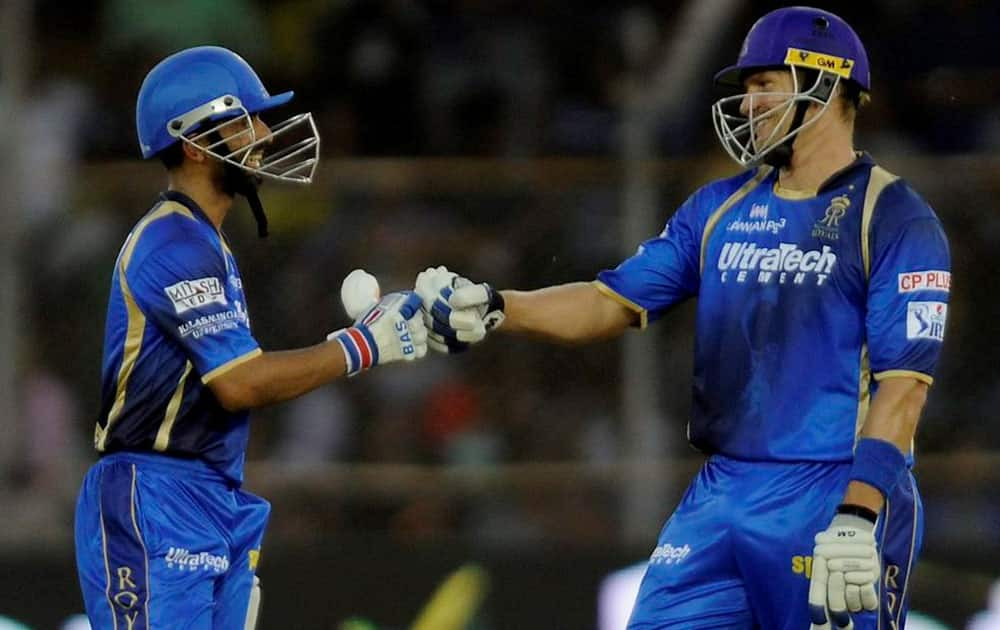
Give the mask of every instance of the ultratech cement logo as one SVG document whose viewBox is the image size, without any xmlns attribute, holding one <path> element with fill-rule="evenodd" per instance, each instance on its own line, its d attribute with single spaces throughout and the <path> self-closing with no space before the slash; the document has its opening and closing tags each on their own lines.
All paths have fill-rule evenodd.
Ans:
<svg viewBox="0 0 1000 630">
<path fill-rule="evenodd" d="M 164 558 L 168 568 L 172 569 L 176 568 L 182 571 L 195 571 L 199 570 L 210 571 L 219 574 L 226 572 L 230 564 L 228 557 L 224 555 L 214 555 L 207 552 L 190 553 L 189 549 L 170 547 Z"/>
<path fill-rule="evenodd" d="M 775 248 L 760 247 L 756 243 L 740 242 L 728 242 L 723 245 L 717 265 L 723 283 L 741 283 L 755 282 L 759 284 L 773 283 L 802 285 L 807 283 L 819 286 L 824 284 L 836 264 L 837 257 L 830 245 L 824 245 L 821 250 L 803 250 L 795 243 L 781 243 Z"/>
<path fill-rule="evenodd" d="M 215 277 L 207 277 L 193 280 L 185 280 L 164 288 L 174 307 L 177 314 L 181 314 L 189 310 L 206 306 L 214 303 L 224 305 L 228 304 L 226 298 L 221 280 Z"/>
<path fill-rule="evenodd" d="M 681 547 L 675 547 L 669 543 L 665 543 L 656 547 L 650 557 L 649 564 L 665 564 L 667 565 L 678 564 L 684 560 L 691 552 L 691 548 L 686 544 Z"/>
</svg>

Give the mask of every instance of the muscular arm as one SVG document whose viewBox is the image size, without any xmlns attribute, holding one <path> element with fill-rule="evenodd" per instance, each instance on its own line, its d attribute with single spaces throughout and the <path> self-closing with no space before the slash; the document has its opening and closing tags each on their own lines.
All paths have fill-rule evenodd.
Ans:
<svg viewBox="0 0 1000 630">
<path fill-rule="evenodd" d="M 548 341 L 567 344 L 582 343 L 619 336 L 627 327 L 638 321 L 638 314 L 598 290 L 592 283 L 577 282 L 530 291 L 502 291 L 505 304 L 505 319 L 500 327 L 502 331 L 530 336 Z"/>
<path fill-rule="evenodd" d="M 292 399 L 340 377 L 347 373 L 344 352 L 337 341 L 328 341 L 310 347 L 286 351 L 266 352 L 240 364 L 210 380 L 208 386 L 224 408 L 229 411 L 234 411 L 259 407 Z"/>
<path fill-rule="evenodd" d="M 914 378 L 908 377 L 891 377 L 881 381 L 868 415 L 861 432 L 862 437 L 875 438 L 891 442 L 904 454 L 910 451 L 919 417 L 926 400 L 928 385 Z M 854 480 L 849 483 L 843 503 L 866 506 L 876 512 L 880 511 L 885 501 L 879 490 L 863 482 Z"/>
</svg>

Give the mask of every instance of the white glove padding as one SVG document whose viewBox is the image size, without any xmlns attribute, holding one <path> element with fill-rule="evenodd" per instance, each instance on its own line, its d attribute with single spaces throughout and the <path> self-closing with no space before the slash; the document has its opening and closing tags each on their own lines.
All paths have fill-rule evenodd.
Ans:
<svg viewBox="0 0 1000 630">
<path fill-rule="evenodd" d="M 489 285 L 484 283 L 477 285 L 442 266 L 435 268 L 429 268 L 417 276 L 415 290 L 422 298 L 424 323 L 428 329 L 429 346 L 438 352 L 451 353 L 464 351 L 469 345 L 482 341 L 488 332 L 503 320 L 503 298 Z"/>
<path fill-rule="evenodd" d="M 809 594 L 809 606 L 813 630 L 829 630 L 831 620 L 835 629 L 853 630 L 853 622 L 849 613 L 865 610 L 873 611 L 878 608 L 877 584 L 880 576 L 880 566 L 874 534 L 874 524 L 864 518 L 848 514 L 837 514 L 826 531 L 816 534 Z"/>
<path fill-rule="evenodd" d="M 421 298 L 412 291 L 390 293 L 358 317 L 353 326 L 329 334 L 327 339 L 339 341 L 344 352 L 349 376 L 378 365 L 401 360 L 412 361 L 426 355 L 428 340 L 427 331 L 420 313 Z"/>
</svg>

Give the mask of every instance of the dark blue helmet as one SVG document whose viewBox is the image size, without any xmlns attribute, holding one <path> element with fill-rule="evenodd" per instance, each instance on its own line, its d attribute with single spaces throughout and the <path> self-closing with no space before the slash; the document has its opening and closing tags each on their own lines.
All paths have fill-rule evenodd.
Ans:
<svg viewBox="0 0 1000 630">
<path fill-rule="evenodd" d="M 770 12 L 757 21 L 746 36 L 736 64 L 719 72 L 715 78 L 717 84 L 741 89 L 746 75 L 766 70 L 791 69 L 792 87 L 791 92 L 745 93 L 721 98 L 712 107 L 714 127 L 724 149 L 742 166 L 750 167 L 763 162 L 780 168 L 790 163 L 794 140 L 798 133 L 816 123 L 829 106 L 840 83 L 849 84 L 862 93 L 870 91 L 870 78 L 867 54 L 858 36 L 844 20 L 824 10 L 807 7 L 787 7 Z M 814 105 L 820 109 L 816 115 L 806 120 L 806 110 Z M 775 103 L 765 111 L 759 111 L 759 103 Z M 800 69 L 813 72 L 795 72 Z"/>
<path fill-rule="evenodd" d="M 291 91 L 271 96 L 252 67 L 240 56 L 225 48 L 213 46 L 201 46 L 180 51 L 164 59 L 147 74 L 139 91 L 136 108 L 136 125 L 143 158 L 149 158 L 179 140 L 177 130 L 171 133 L 170 125 L 184 116 L 226 95 L 236 97 L 246 112 L 252 115 L 289 102 L 294 95 Z M 184 134 L 194 130 L 205 120 L 216 120 L 243 112 L 234 110 L 214 112 L 180 131 Z"/>
<path fill-rule="evenodd" d="M 755 23 L 745 38 L 736 64 L 725 68 L 714 77 L 718 84 L 739 87 L 744 74 L 757 70 L 790 66 L 831 72 L 846 80 L 854 81 L 863 91 L 870 92 L 870 72 L 867 54 L 858 35 L 842 18 L 830 12 L 810 7 L 786 7 L 767 13 Z"/>
</svg>

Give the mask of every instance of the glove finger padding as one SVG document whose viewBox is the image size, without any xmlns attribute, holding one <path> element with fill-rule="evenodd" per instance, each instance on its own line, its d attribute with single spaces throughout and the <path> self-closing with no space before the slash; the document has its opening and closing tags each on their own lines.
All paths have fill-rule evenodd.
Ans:
<svg viewBox="0 0 1000 630">
<path fill-rule="evenodd" d="M 874 611 L 878 609 L 879 605 L 878 595 L 876 591 L 874 583 L 869 583 L 860 586 L 860 593 L 862 608 L 868 611 Z"/>
<path fill-rule="evenodd" d="M 847 583 L 845 589 L 845 598 L 848 611 L 853 612 L 860 612 L 862 608 L 861 604 L 860 587 L 854 584 Z"/>
<path fill-rule="evenodd" d="M 428 346 L 435 351 L 444 354 L 456 354 L 468 350 L 469 344 L 457 340 L 453 338 L 446 337 L 434 332 L 428 332 Z"/>
<path fill-rule="evenodd" d="M 430 313 L 434 320 L 440 324 L 442 328 L 449 328 L 458 333 L 465 333 L 453 335 L 460 339 L 465 336 L 470 338 L 462 340 L 480 341 L 486 332 L 481 316 L 473 309 L 456 310 L 452 308 L 444 299 L 438 298 L 432 305 Z M 443 330 L 438 330 L 444 334 Z"/>
<path fill-rule="evenodd" d="M 827 611 L 828 583 L 828 573 L 825 559 L 814 555 L 812 566 L 808 600 L 811 623 L 811 630 L 830 630 L 830 626 Z"/>
<path fill-rule="evenodd" d="M 485 309 L 489 305 L 490 299 L 489 290 L 487 284 L 471 284 L 454 289 L 448 300 L 449 305 L 456 309 L 481 309 L 481 315 L 485 313 Z"/>
<path fill-rule="evenodd" d="M 853 628 L 853 623 L 847 609 L 846 592 L 846 585 L 844 574 L 840 572 L 830 572 L 828 582 L 828 608 L 830 613 L 830 617 L 835 627 L 844 630 L 849 630 Z"/>
<path fill-rule="evenodd" d="M 451 287 L 453 279 L 459 277 L 455 273 L 448 271 L 446 267 L 441 266 L 434 268 L 429 268 L 418 274 L 415 283 L 415 291 L 422 299 L 424 308 L 429 311 L 434 301 L 439 297 L 442 290 Z"/>
</svg>

